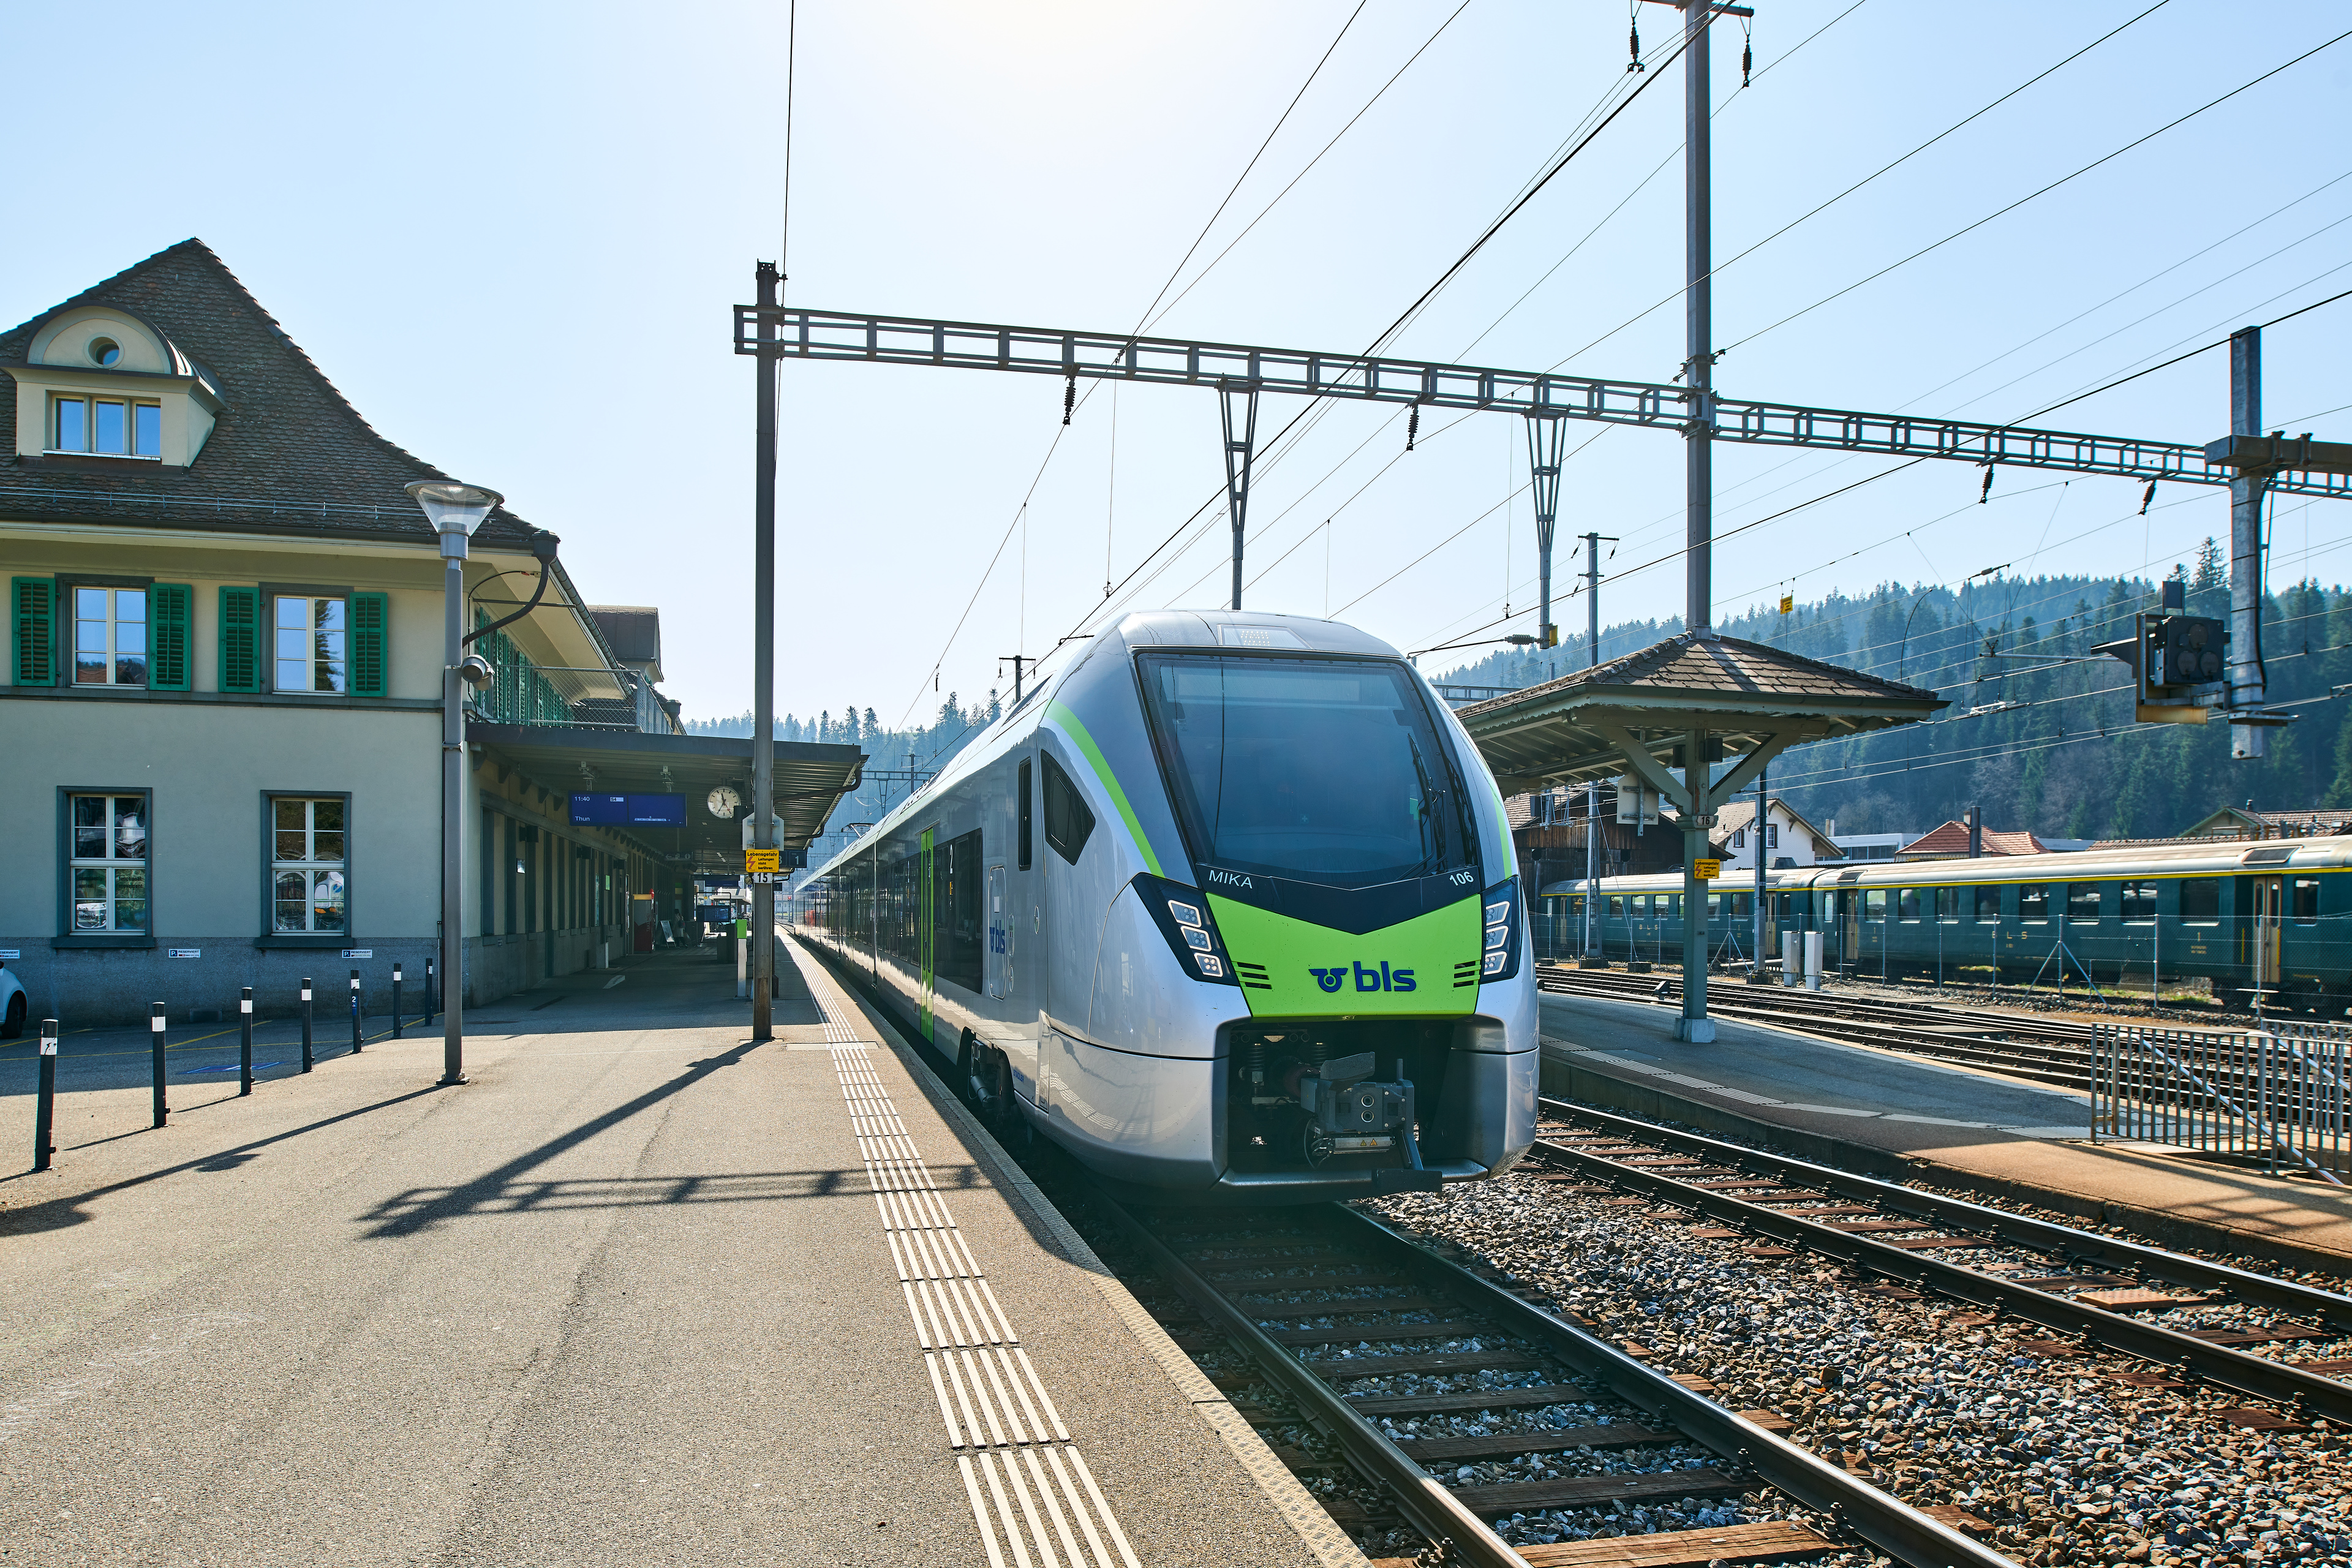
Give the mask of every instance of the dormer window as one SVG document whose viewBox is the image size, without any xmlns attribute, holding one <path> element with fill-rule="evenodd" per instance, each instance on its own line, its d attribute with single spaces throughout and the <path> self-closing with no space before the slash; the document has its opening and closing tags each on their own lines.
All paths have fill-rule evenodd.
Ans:
<svg viewBox="0 0 2352 1568">
<path fill-rule="evenodd" d="M 88 346 L 88 353 L 92 362 L 101 367 L 113 367 L 121 358 L 121 345 L 111 338 L 100 336 L 91 340 Z"/>
<path fill-rule="evenodd" d="M 53 396 L 50 452 L 157 458 L 161 456 L 163 412 L 160 403 L 125 398 Z"/>
</svg>

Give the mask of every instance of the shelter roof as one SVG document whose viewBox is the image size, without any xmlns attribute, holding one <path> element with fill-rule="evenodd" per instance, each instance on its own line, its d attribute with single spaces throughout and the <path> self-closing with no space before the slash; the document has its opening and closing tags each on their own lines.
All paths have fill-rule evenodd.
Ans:
<svg viewBox="0 0 2352 1568">
<path fill-rule="evenodd" d="M 1931 691 L 1849 670 L 1766 645 L 1703 631 L 1679 633 L 1639 652 L 1514 693 L 1456 709 L 1455 715 L 1491 765 L 1506 795 L 1555 784 L 1606 777 L 1624 771 L 1623 749 L 1609 731 L 1630 734 L 1652 754 L 1665 762 L 1693 730 L 1720 740 L 1727 754 L 1750 751 L 1772 736 L 1835 737 L 1922 720 L 1948 704 Z"/>
<path fill-rule="evenodd" d="M 740 869 L 741 820 L 752 801 L 751 737 L 719 737 L 474 722 L 467 725 L 467 740 L 554 793 L 677 793 L 686 795 L 686 825 L 681 828 L 641 827 L 626 830 L 656 854 L 691 856 L 699 869 Z M 775 742 L 775 815 L 782 820 L 782 847 L 805 848 L 843 795 L 857 788 L 866 755 L 854 744 Z M 711 789 L 731 785 L 744 804 L 734 818 L 713 817 L 704 804 Z"/>
</svg>

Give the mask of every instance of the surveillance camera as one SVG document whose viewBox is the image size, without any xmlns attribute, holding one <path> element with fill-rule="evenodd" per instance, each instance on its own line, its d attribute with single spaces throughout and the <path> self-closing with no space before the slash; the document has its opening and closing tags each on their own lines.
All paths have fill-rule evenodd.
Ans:
<svg viewBox="0 0 2352 1568">
<path fill-rule="evenodd" d="M 478 654 L 468 654 L 457 668 L 460 679 L 472 686 L 480 687 L 488 684 L 494 678 L 494 670 L 489 662 Z"/>
</svg>

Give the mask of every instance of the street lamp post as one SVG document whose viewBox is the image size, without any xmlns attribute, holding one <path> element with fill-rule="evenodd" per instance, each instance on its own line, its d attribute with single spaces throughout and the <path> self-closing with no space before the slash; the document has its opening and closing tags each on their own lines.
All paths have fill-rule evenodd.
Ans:
<svg viewBox="0 0 2352 1568">
<path fill-rule="evenodd" d="M 443 675 L 441 940 L 445 1062 L 439 1084 L 451 1087 L 467 1081 L 463 1067 L 462 856 L 464 726 L 462 681 L 478 673 L 466 668 L 463 648 L 464 564 L 471 534 L 503 497 L 494 491 L 449 480 L 419 480 L 405 487 L 436 531 L 445 564 L 445 664 Z"/>
</svg>

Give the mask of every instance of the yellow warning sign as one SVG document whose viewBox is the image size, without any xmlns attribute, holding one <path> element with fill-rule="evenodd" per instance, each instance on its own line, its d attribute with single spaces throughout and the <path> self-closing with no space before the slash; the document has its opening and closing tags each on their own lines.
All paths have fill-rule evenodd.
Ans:
<svg viewBox="0 0 2352 1568">
<path fill-rule="evenodd" d="M 1722 861 L 1717 858 L 1701 858 L 1695 861 L 1695 874 L 1698 880 L 1710 881 L 1718 879 L 1722 874 Z"/>
<path fill-rule="evenodd" d="M 751 848 L 744 850 L 745 868 L 747 872 L 755 873 L 762 872 L 772 873 L 781 871 L 781 850 L 776 848 L 761 849 Z"/>
</svg>

